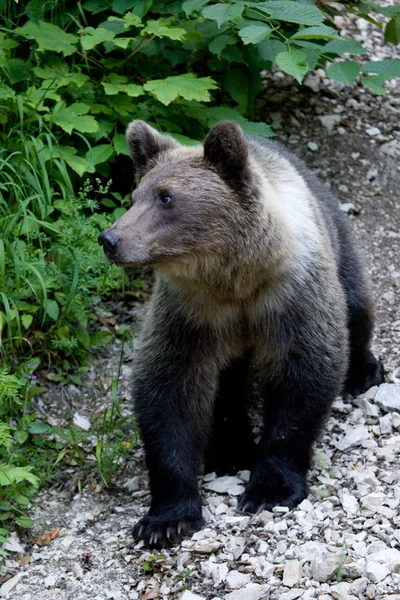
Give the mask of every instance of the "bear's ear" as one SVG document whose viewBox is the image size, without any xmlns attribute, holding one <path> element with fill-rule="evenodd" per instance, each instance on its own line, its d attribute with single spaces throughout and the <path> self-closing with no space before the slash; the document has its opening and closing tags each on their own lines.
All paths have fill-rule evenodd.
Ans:
<svg viewBox="0 0 400 600">
<path fill-rule="evenodd" d="M 179 144 L 169 136 L 161 134 L 141 120 L 134 120 L 129 124 L 126 132 L 126 136 L 131 155 L 134 163 L 136 180 L 139 181 L 148 170 L 152 168 L 151 162 L 162 152 L 179 147 Z"/>
<path fill-rule="evenodd" d="M 250 182 L 251 176 L 249 162 L 249 151 L 247 142 L 241 128 L 234 121 L 222 121 L 214 126 L 208 134 L 204 142 L 204 157 L 216 170 L 219 174 L 228 184 L 234 187 L 241 183 L 242 185 Z"/>
</svg>

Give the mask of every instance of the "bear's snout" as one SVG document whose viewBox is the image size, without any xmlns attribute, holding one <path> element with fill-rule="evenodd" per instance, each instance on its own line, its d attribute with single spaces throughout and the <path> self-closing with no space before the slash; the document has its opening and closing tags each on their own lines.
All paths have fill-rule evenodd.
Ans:
<svg viewBox="0 0 400 600">
<path fill-rule="evenodd" d="M 108 229 L 107 231 L 101 233 L 98 238 L 98 242 L 103 248 L 107 256 L 112 257 L 114 256 L 122 241 L 120 237 Z"/>
</svg>

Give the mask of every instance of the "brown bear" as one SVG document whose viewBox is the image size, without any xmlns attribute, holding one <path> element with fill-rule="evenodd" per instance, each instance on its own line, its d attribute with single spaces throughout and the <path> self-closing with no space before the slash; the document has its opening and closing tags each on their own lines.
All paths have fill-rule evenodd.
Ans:
<svg viewBox="0 0 400 600">
<path fill-rule="evenodd" d="M 150 512 L 135 525 L 134 534 L 152 546 L 174 543 L 202 526 L 202 510 L 197 478 L 202 464 L 220 474 L 251 469 L 251 478 L 237 508 L 249 513 L 279 505 L 293 507 L 306 497 L 311 450 L 334 398 L 341 392 L 356 394 L 383 380 L 383 367 L 369 351 L 373 322 L 373 311 L 367 282 L 346 221 L 336 200 L 299 160 L 274 142 L 246 136 L 235 122 L 220 122 L 208 134 L 202 146 L 184 147 L 140 121 L 132 121 L 126 133 L 135 168 L 137 185 L 132 195 L 132 207 L 98 239 L 108 258 L 123 266 L 155 265 L 156 281 L 134 367 L 134 390 L 136 413 L 146 453 L 152 497 Z M 258 446 L 254 443 L 246 409 L 246 391 L 250 374 L 257 382 L 264 404 L 264 430 Z"/>
</svg>

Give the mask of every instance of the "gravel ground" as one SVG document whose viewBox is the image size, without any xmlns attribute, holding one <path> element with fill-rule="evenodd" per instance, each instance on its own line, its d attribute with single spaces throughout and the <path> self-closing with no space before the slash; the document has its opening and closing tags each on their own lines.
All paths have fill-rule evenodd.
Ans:
<svg viewBox="0 0 400 600">
<path fill-rule="evenodd" d="M 377 304 L 377 320 L 374 351 L 385 362 L 387 383 L 350 402 L 337 399 L 322 439 L 317 443 L 314 464 L 310 477 L 310 496 L 295 510 L 278 509 L 250 517 L 236 512 L 237 499 L 250 473 L 241 471 L 236 477 L 215 478 L 215 474 L 208 474 L 200 481 L 203 491 L 206 527 L 180 546 L 165 551 L 150 553 L 131 539 L 132 524 L 147 511 L 149 499 L 142 447 L 138 445 L 111 490 L 90 485 L 71 498 L 67 489 L 43 491 L 35 497 L 31 515 L 35 522 L 32 539 L 59 528 L 59 536 L 43 547 L 14 537 L 10 554 L 0 574 L 14 576 L 0 586 L 0 596 L 23 600 L 105 600 L 152 599 L 173 597 L 182 592 L 182 600 L 218 599 L 235 600 L 380 599 L 400 600 L 400 306 L 399 297 L 400 275 L 400 91 L 394 82 L 387 84 L 389 98 L 376 97 L 361 89 L 351 90 L 326 79 L 322 71 L 308 78 L 308 88 L 300 88 L 282 74 L 266 75 L 265 116 L 285 143 L 302 157 L 341 199 L 343 209 L 349 216 L 372 278 Z M 39 398 L 37 407 L 57 419 L 77 413 L 89 419 L 110 401 L 109 382 L 117 372 L 120 349 L 119 343 L 95 364 L 83 391 L 68 385 L 56 398 L 54 389 Z M 338 19 L 345 33 L 363 41 L 376 58 L 400 57 L 400 50 L 392 46 L 381 48 L 381 34 L 366 22 Z M 129 412 L 132 350 L 125 351 L 119 393 Z M 130 318 L 126 304 L 118 303 L 119 321 Z M 74 479 L 73 467 L 64 473 L 66 479 Z M 144 305 L 133 308 L 139 318 Z"/>
</svg>

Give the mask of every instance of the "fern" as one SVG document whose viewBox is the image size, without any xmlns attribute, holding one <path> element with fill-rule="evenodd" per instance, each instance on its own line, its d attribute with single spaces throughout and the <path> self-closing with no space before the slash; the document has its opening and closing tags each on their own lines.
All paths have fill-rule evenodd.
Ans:
<svg viewBox="0 0 400 600">
<path fill-rule="evenodd" d="M 13 439 L 10 433 L 10 428 L 8 424 L 4 422 L 0 421 L 0 447 L 6 448 L 7 452 L 9 452 L 10 451 Z"/>
<path fill-rule="evenodd" d="M 0 408 L 2 402 L 7 401 L 18 401 L 18 393 L 22 386 L 22 381 L 17 375 L 9 373 L 9 368 L 5 365 L 0 368 Z"/>
</svg>

